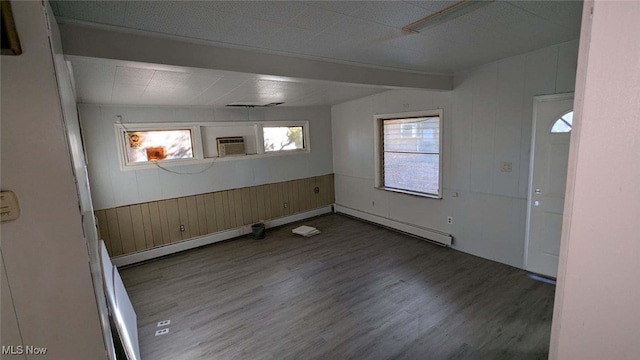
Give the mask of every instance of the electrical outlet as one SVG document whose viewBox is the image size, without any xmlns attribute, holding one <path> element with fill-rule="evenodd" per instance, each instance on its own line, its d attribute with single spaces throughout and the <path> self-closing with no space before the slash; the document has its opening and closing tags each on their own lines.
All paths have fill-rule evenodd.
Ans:
<svg viewBox="0 0 640 360">
<path fill-rule="evenodd" d="M 284 202 L 283 206 L 284 208 L 288 208 L 288 203 L 286 202 Z"/>
<path fill-rule="evenodd" d="M 157 327 L 161 327 L 166 326 L 170 324 L 170 320 L 163 320 L 165 321 L 161 321 L 157 323 Z"/>
<path fill-rule="evenodd" d="M 168 334 L 169 332 L 169 328 L 165 328 L 165 329 L 158 330 L 155 332 L 155 336 L 159 336 L 161 335 Z"/>
<path fill-rule="evenodd" d="M 184 232 L 186 230 L 184 225 L 180 225 L 180 227 L 179 227 L 181 232 Z"/>
<path fill-rule="evenodd" d="M 447 219 L 447 223 L 449 224 L 453 224 L 453 218 L 452 216 L 448 216 Z"/>
<path fill-rule="evenodd" d="M 501 171 L 502 172 L 512 172 L 512 162 L 508 162 L 504 161 L 506 162 L 502 162 Z"/>
</svg>

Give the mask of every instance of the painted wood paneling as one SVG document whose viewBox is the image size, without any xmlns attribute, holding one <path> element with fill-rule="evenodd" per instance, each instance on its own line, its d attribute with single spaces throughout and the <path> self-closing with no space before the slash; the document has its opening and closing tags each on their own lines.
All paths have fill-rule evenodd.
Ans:
<svg viewBox="0 0 640 360">
<path fill-rule="evenodd" d="M 390 91 L 332 106 L 332 140 L 336 181 L 337 204 L 371 214 L 452 234 L 456 238 L 453 247 L 459 250 L 519 267 L 523 265 L 525 227 L 534 96 L 572 91 L 576 71 L 575 66 L 576 40 L 486 64 L 477 68 L 455 73 L 455 89 L 450 92 L 435 92 L 405 89 Z M 393 113 L 443 108 L 442 199 L 435 200 L 375 189 L 374 114 Z M 501 172 L 503 162 L 511 162 L 512 172 Z M 447 216 L 453 216 L 453 224 L 447 224 Z"/>
<path fill-rule="evenodd" d="M 97 210 L 99 211 L 95 211 L 96 220 L 99 225 L 98 226 L 99 234 L 102 239 L 108 239 L 110 238 L 107 223 L 106 216 L 106 212 L 103 210 Z M 107 248 L 107 250 L 110 254 L 113 253 L 110 242 L 107 242 L 107 240 L 105 240 L 105 245 Z"/>
<path fill-rule="evenodd" d="M 182 234 L 180 230 L 180 226 L 181 224 L 179 210 L 178 199 L 170 199 L 163 202 L 166 209 L 166 215 L 168 227 L 169 241 L 170 243 L 182 240 Z"/>
<path fill-rule="evenodd" d="M 124 206 L 112 209 L 95 210 L 101 237 L 105 242 L 110 253 L 114 256 L 123 255 L 238 227 L 314 209 L 334 203 L 334 175 L 330 174 L 321 176 L 217 192 Z M 315 186 L 319 188 L 319 193 L 314 193 Z M 180 225 L 184 225 L 185 231 L 180 231 Z"/>
<path fill-rule="evenodd" d="M 141 209 L 140 205 L 132 205 L 130 208 L 131 218 L 133 230 L 135 246 L 136 250 L 142 250 L 146 248 L 145 239 L 145 234 L 143 221 Z"/>
<path fill-rule="evenodd" d="M 122 250 L 124 253 L 135 252 L 135 243 L 133 229 L 133 225 L 131 217 L 130 207 L 121 207 L 116 209 L 116 215 L 117 215 L 121 239 L 127 239 L 127 241 L 122 241 Z"/>
<path fill-rule="evenodd" d="M 196 196 L 197 216 L 199 228 L 199 235 L 203 235 L 208 233 L 208 227 L 206 215 L 205 194 Z"/>
<path fill-rule="evenodd" d="M 109 243 L 112 250 L 113 257 L 124 253 L 123 251 L 120 234 L 118 218 L 117 214 L 116 209 L 108 209 L 104 210 L 107 223 L 106 222 L 106 227 L 108 227 L 109 238 L 104 240 Z"/>
<path fill-rule="evenodd" d="M 142 219 L 143 223 L 145 240 L 146 248 L 154 247 L 153 236 L 153 229 L 152 225 L 150 212 L 148 203 L 139 205 L 141 206 Z"/>
<path fill-rule="evenodd" d="M 207 233 L 213 233 L 218 231 L 214 198 L 214 194 L 210 193 L 204 195 L 205 207 L 206 219 L 207 229 Z"/>
</svg>

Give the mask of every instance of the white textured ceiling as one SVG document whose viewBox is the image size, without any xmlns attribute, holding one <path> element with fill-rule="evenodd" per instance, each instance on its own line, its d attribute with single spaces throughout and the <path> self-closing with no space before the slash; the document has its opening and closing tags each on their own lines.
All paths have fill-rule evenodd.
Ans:
<svg viewBox="0 0 640 360">
<path fill-rule="evenodd" d="M 224 71 L 141 63 L 113 60 L 68 56 L 73 70 L 78 102 L 83 103 L 125 105 L 155 105 L 220 107 L 233 103 L 260 103 L 285 102 L 284 106 L 307 106 L 336 104 L 388 90 L 384 87 L 347 84 L 321 81 L 292 79 Z"/>
<path fill-rule="evenodd" d="M 58 21 L 98 24 L 207 41 L 218 46 L 228 46 L 267 52 L 361 65 L 416 72 L 448 74 L 503 58 L 574 39 L 579 37 L 582 4 L 580 0 L 568 1 L 496 1 L 478 10 L 417 34 L 407 34 L 400 31 L 403 26 L 435 12 L 458 1 L 440 1 L 52 1 L 52 7 Z M 287 106 L 320 105 L 334 104 L 385 90 L 385 88 L 288 79 L 266 79 L 262 76 L 184 68 L 165 69 L 151 65 L 75 58 L 73 63 L 80 102 L 95 103 L 158 105 L 194 105 L 219 106 L 238 101 L 284 101 Z"/>
</svg>

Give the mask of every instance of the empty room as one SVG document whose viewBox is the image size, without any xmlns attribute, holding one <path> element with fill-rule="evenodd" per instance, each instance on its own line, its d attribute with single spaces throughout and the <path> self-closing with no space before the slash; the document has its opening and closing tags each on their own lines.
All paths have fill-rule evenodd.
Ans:
<svg viewBox="0 0 640 360">
<path fill-rule="evenodd" d="M 638 357 L 640 241 L 635 225 L 640 217 L 640 120 L 638 93 L 640 86 L 640 2 L 631 1 L 2 1 L 2 257 L 2 359 L 193 359 L 629 359 Z"/>
</svg>

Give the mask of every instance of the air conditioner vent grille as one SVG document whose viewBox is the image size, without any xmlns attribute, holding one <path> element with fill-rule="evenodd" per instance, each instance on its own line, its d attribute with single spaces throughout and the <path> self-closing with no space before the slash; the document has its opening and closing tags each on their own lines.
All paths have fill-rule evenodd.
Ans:
<svg viewBox="0 0 640 360">
<path fill-rule="evenodd" d="M 217 138 L 216 141 L 217 141 L 218 155 L 219 157 L 232 156 L 246 155 L 246 151 L 244 139 L 243 137 L 225 137 L 223 138 Z"/>
</svg>

